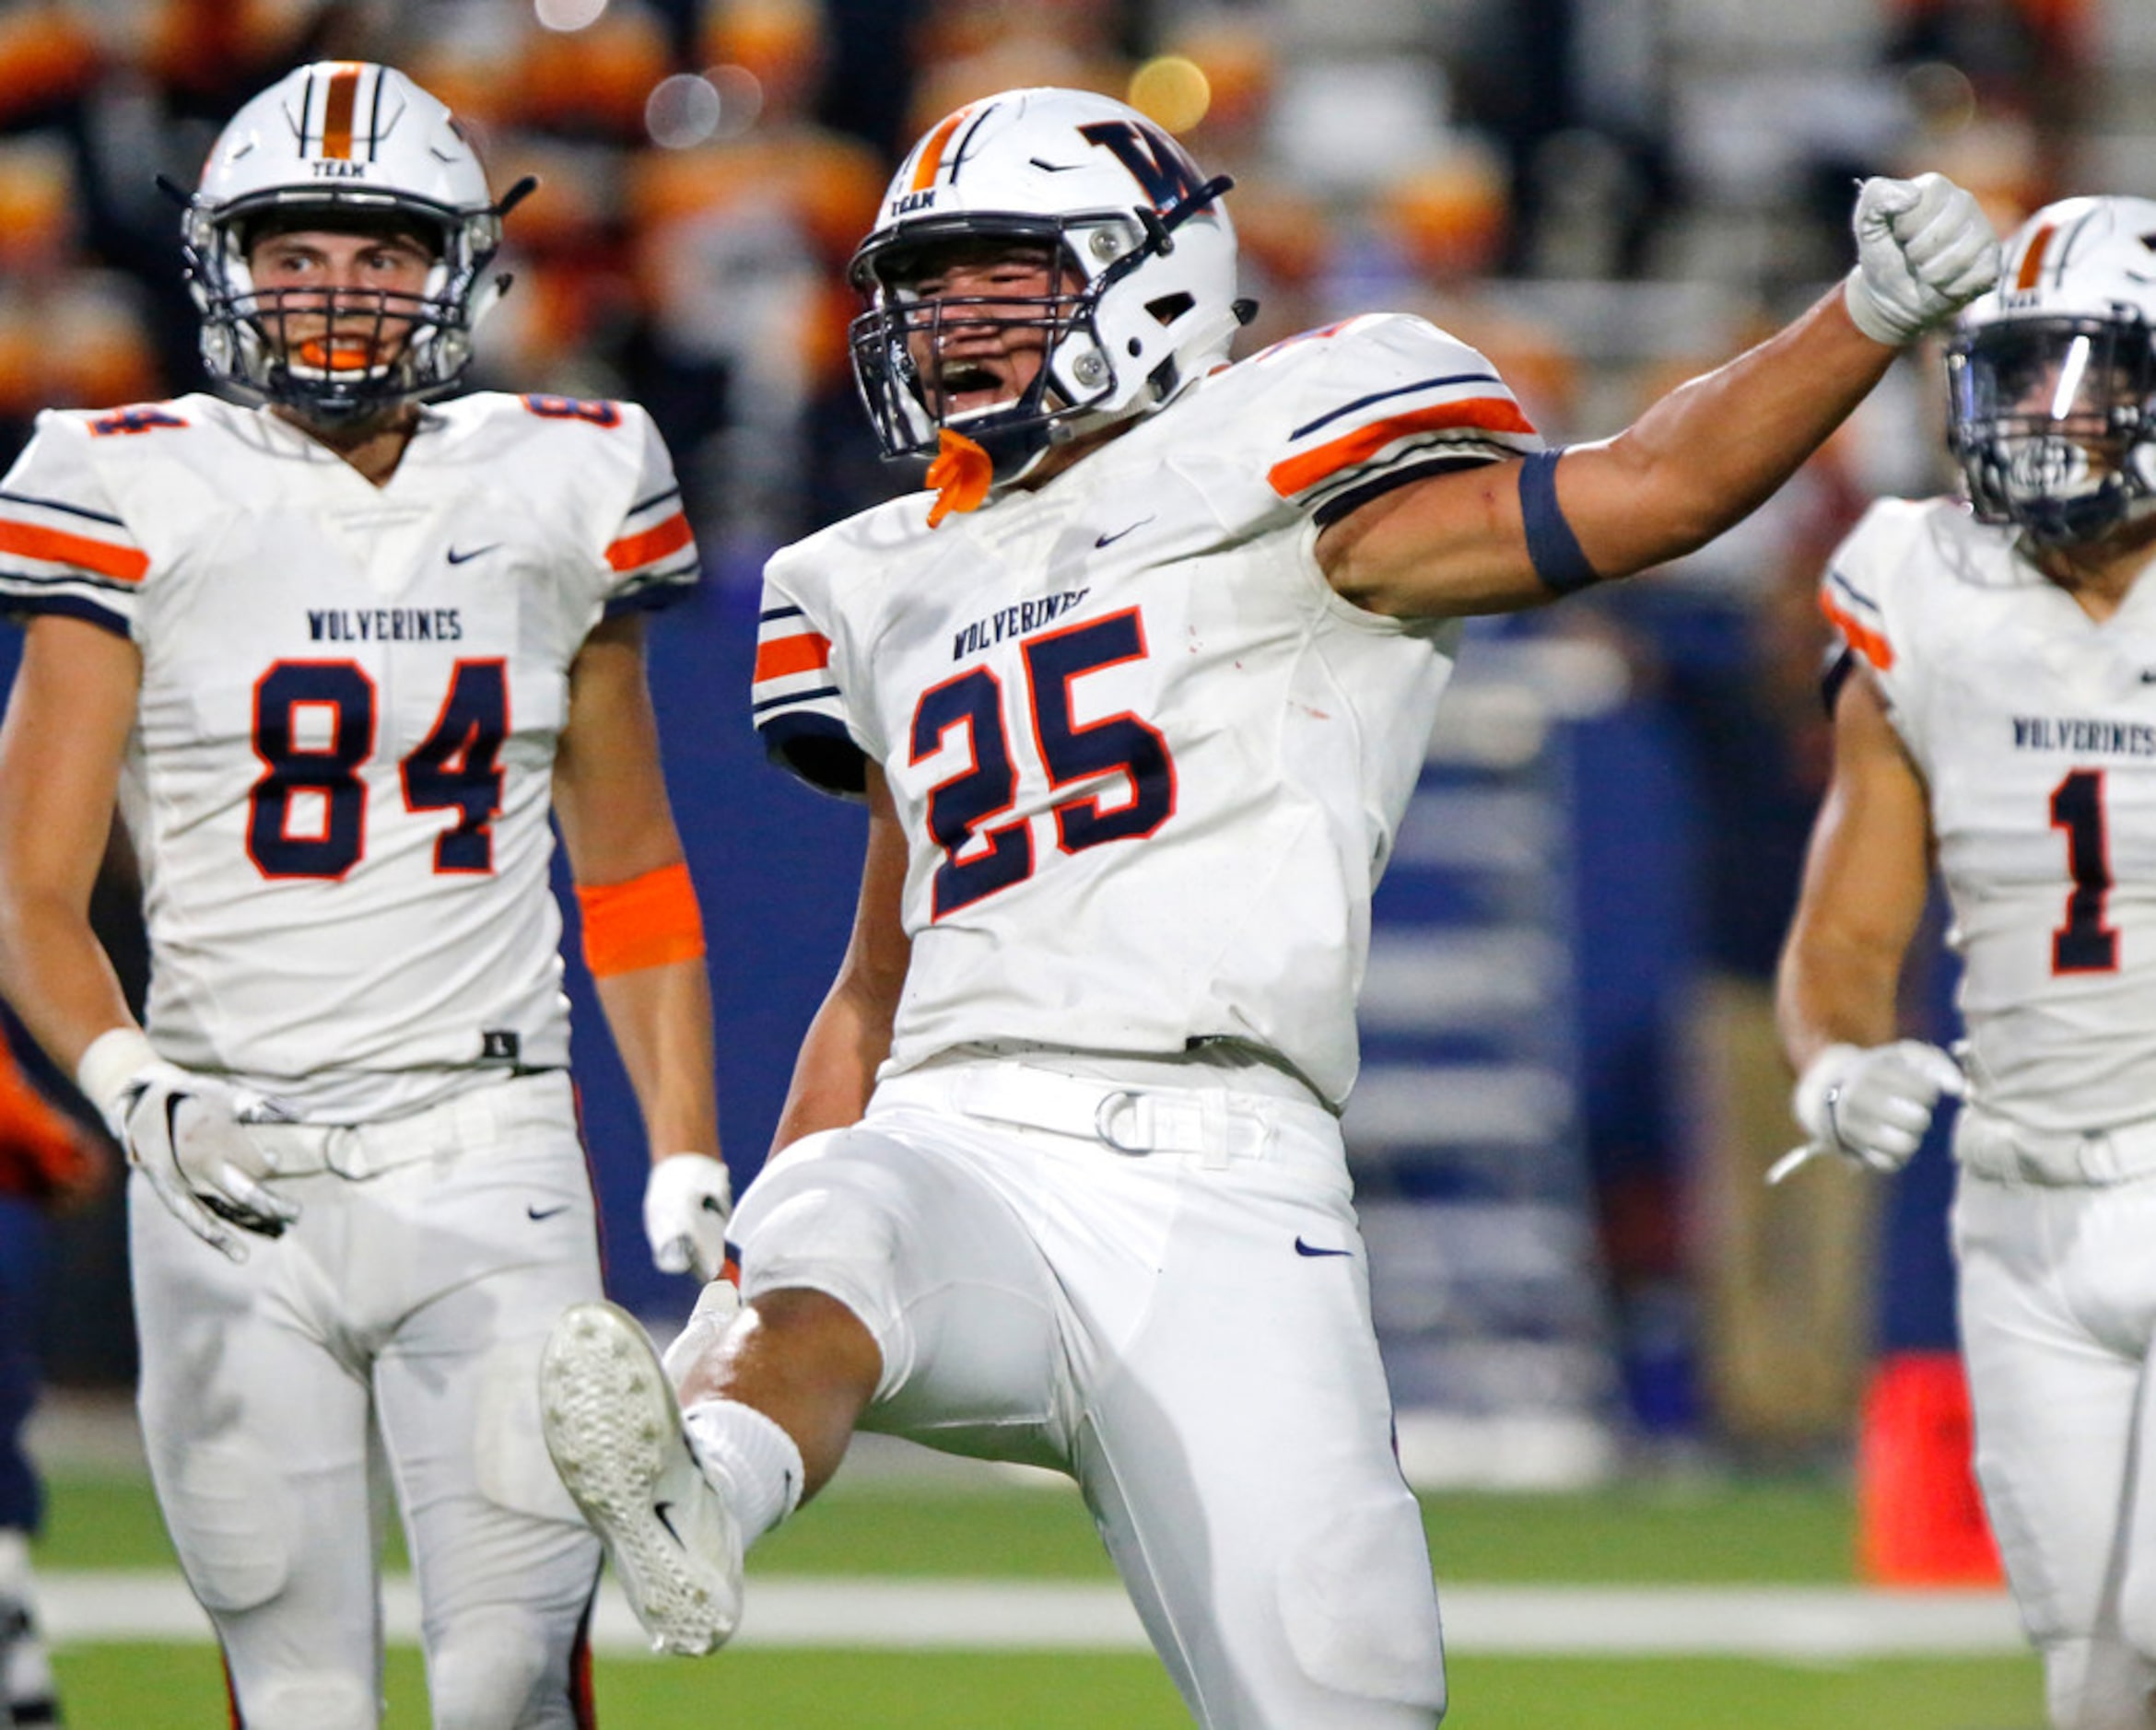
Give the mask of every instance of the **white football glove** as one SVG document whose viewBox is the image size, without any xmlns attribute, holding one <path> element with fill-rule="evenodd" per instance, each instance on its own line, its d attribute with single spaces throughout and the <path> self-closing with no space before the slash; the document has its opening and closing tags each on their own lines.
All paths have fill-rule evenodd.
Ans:
<svg viewBox="0 0 2156 1730">
<path fill-rule="evenodd" d="M 1767 1175 L 1775 1183 L 1811 1157 L 1832 1153 L 1880 1173 L 1899 1172 L 1921 1144 L 1940 1096 L 1963 1096 L 1967 1081 L 1952 1058 L 1934 1044 L 1910 1039 L 1867 1048 L 1839 1043 L 1826 1047 L 1808 1065 L 1794 1092 L 1793 1112 L 1812 1140 L 1784 1157 Z"/>
<path fill-rule="evenodd" d="M 78 1066 L 77 1080 L 117 1140 L 170 1212 L 205 1242 L 236 1262 L 247 1259 L 248 1246 L 235 1230 L 275 1239 L 300 1215 L 298 1205 L 263 1186 L 275 1170 L 275 1159 L 244 1132 L 243 1125 L 289 1122 L 293 1114 L 278 1101 L 158 1059 L 142 1033 L 125 1028 L 111 1030 L 92 1043 Z"/>
<path fill-rule="evenodd" d="M 655 1267 L 666 1273 L 694 1272 L 701 1281 L 716 1280 L 725 1262 L 725 1233 L 732 1205 L 729 1170 L 720 1159 L 697 1151 L 670 1154 L 651 1165 L 643 1200 L 644 1225 Z"/>
<path fill-rule="evenodd" d="M 1940 175 L 1928 172 L 1912 181 L 1869 178 L 1860 186 L 1852 220 L 1859 260 L 1845 282 L 1845 299 L 1850 318 L 1866 335 L 1886 345 L 1901 346 L 1993 286 L 1999 271 L 1999 247 L 1996 237 L 1974 195 Z"/>
</svg>

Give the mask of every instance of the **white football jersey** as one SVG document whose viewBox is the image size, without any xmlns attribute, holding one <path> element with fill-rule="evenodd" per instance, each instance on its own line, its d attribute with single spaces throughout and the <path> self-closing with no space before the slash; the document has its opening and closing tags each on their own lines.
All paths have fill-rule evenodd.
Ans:
<svg viewBox="0 0 2156 1730">
<path fill-rule="evenodd" d="M 1931 820 L 1953 917 L 1949 941 L 1965 964 L 1960 992 L 1975 1097 L 1990 1110 L 2040 1131 L 2091 1131 L 2148 1116 L 2148 1052 L 2156 1046 L 2156 588 L 2144 579 L 2110 620 L 2100 625 L 2013 550 L 2013 530 L 1983 526 L 1954 500 L 1875 504 L 1835 555 L 1822 588 L 1822 604 L 1882 686 L 1895 727 L 1928 783 Z"/>
<path fill-rule="evenodd" d="M 1223 369 L 1037 490 L 1014 489 L 931 531 L 923 494 L 874 508 L 780 553 L 767 567 L 755 694 L 757 722 L 773 754 L 821 786 L 858 789 L 862 754 L 885 774 L 911 846 L 903 917 L 913 948 L 886 1074 L 955 1047 L 997 1040 L 1116 1052 L 1172 1053 L 1213 1038 L 1246 1041 L 1279 1056 L 1337 1106 L 1358 1067 L 1353 1010 L 1366 956 L 1369 902 L 1417 775 L 1459 633 L 1457 624 L 1403 624 L 1359 610 L 1330 590 L 1312 555 L 1320 526 L 1380 490 L 1423 474 L 1540 448 L 1533 429 L 1484 357 L 1417 319 L 1379 315 L 1314 332 Z"/>
<path fill-rule="evenodd" d="M 549 886 L 551 778 L 573 656 L 603 614 L 677 596 L 696 576 L 697 555 L 666 450 L 635 405 L 481 393 L 429 408 L 393 476 L 381 488 L 275 415 L 198 395 L 111 413 L 51 412 L 0 487 L 0 606 L 78 615 L 131 637 L 143 657 L 140 705 L 123 778 L 122 810 L 141 863 L 152 964 L 147 1031 L 162 1057 L 275 1093 L 320 1123 L 369 1120 L 425 1106 L 481 1071 L 568 1062 L 557 908 Z"/>
</svg>

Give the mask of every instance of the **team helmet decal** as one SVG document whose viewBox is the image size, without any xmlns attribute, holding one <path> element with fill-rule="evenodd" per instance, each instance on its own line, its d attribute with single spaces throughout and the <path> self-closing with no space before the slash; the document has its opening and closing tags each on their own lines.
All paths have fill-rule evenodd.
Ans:
<svg viewBox="0 0 2156 1730">
<path fill-rule="evenodd" d="M 850 276 L 868 302 L 850 333 L 857 382 L 886 458 L 929 455 L 946 427 L 980 443 L 992 457 L 999 485 L 1025 474 L 1051 444 L 1156 409 L 1223 359 L 1249 307 L 1236 298 L 1236 236 L 1220 197 L 1230 182 L 1206 180 L 1182 147 L 1154 123 L 1118 101 L 1087 92 L 1038 88 L 1003 93 L 963 108 L 929 129 L 891 180 L 877 225 L 855 253 Z M 954 324 L 986 321 L 1038 328 L 1045 349 L 1041 370 L 1018 400 L 961 412 L 944 412 L 932 370 Z M 1062 277 L 1046 295 L 952 298 L 914 289 L 925 264 L 951 249 L 987 243 L 1037 247 Z"/>
<path fill-rule="evenodd" d="M 203 315 L 202 353 L 211 377 L 245 394 L 284 404 L 320 423 L 349 422 L 402 403 L 445 395 L 458 387 L 471 357 L 473 331 L 509 281 L 486 273 L 501 241 L 501 216 L 531 188 L 526 181 L 498 205 L 475 151 L 446 107 L 402 73 L 369 62 L 323 62 L 299 68 L 241 108 L 214 145 L 195 193 L 182 196 L 183 252 L 190 289 Z M 322 291 L 258 290 L 247 263 L 252 242 L 271 226 L 345 231 L 372 228 L 410 233 L 432 248 L 435 263 L 417 296 L 339 292 L 328 331 L 322 330 Z"/>
<path fill-rule="evenodd" d="M 1976 514 L 1986 521 L 2015 524 L 2037 544 L 2058 545 L 2092 541 L 2156 508 L 2156 201 L 2129 197 L 2080 197 L 2039 210 L 2008 242 L 1999 284 L 1963 312 L 1948 355 L 1950 442 Z"/>
</svg>

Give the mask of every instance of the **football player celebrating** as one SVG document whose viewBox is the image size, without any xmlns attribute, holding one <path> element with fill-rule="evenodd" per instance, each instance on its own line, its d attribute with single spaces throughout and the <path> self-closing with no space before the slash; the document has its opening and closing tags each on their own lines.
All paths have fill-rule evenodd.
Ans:
<svg viewBox="0 0 2156 1730">
<path fill-rule="evenodd" d="M 1910 1159 L 1943 1095 L 1965 1096 L 1953 1132 L 1959 1321 L 1975 1423 L 1977 1479 L 2024 1624 L 2044 1655 L 2052 1722 L 2062 1730 L 2146 1730 L 2156 1724 L 2156 1594 L 2150 1372 L 2156 1313 L 2146 1234 L 2156 1230 L 2156 643 L 2142 582 L 2156 554 L 2156 201 L 2096 196 L 2042 209 L 2009 241 L 1998 286 L 1965 311 L 1948 357 L 1950 440 L 1968 497 L 1876 503 L 1833 557 L 1820 594 L 1845 645 L 1830 677 L 1835 758 L 1780 972 L 1780 1012 L 1810 1147 L 1890 1172 Z M 1955 1054 L 1897 1035 L 1896 987 L 1937 859 L 1951 900 L 1967 1041 Z"/>
<path fill-rule="evenodd" d="M 542 1397 L 551 1449 L 660 1645 L 706 1651 L 735 1625 L 742 1549 L 829 1478 L 857 1426 L 1072 1473 L 1185 1701 L 1206 1725 L 1428 1726 L 1445 1703 L 1437 1610 L 1417 1505 L 1400 1478 L 1337 1115 L 1357 1070 L 1353 1013 L 1374 889 L 1417 775 L 1466 615 L 1529 606 L 1692 549 L 1763 499 L 1884 374 L 1899 345 L 1990 283 L 1997 244 L 1967 194 L 1938 178 L 1864 188 L 1854 275 L 1787 330 L 1600 444 L 1551 453 L 1484 358 L 1413 317 L 1363 316 L 1227 363 L 1241 318 L 1226 191 L 1139 113 L 1096 95 L 1037 88 L 986 99 L 938 123 L 904 161 L 853 268 L 870 305 L 853 331 L 859 384 L 889 455 L 937 454 L 931 485 L 783 550 L 768 564 L 755 710 L 773 754 L 814 784 L 865 800 L 869 836 L 853 939 L 803 1048 L 771 1160 L 735 1221 L 744 1309 L 704 1303 L 664 1375 L 631 1319 L 602 1306 L 569 1312 L 549 1344 Z"/>
<path fill-rule="evenodd" d="M 583 944 L 656 1155 L 645 1210 L 662 1264 L 717 1271 L 728 1188 L 718 1155 L 703 938 L 659 763 L 638 614 L 685 592 L 697 560 L 666 450 L 634 404 L 455 392 L 487 303 L 504 209 L 446 108 L 392 68 L 329 62 L 298 70 L 242 108 L 217 144 L 184 216 L 185 251 L 210 373 L 260 407 L 198 395 L 106 413 L 50 413 L 0 489 L 0 602 L 29 616 L 24 658 L 0 736 L 0 981 L 44 1046 L 75 1073 L 128 1151 L 143 1423 L 158 1492 L 189 1582 L 217 1626 L 240 1719 L 253 1730 L 338 1730 L 379 1722 L 378 1457 L 395 1479 L 419 1586 L 434 1723 L 466 1730 L 590 1723 L 582 1635 L 601 1553 L 539 1447 L 533 1377 L 549 1322 L 601 1291 L 593 1204 L 571 1093 L 548 812 L 558 821 L 582 906 Z M 116 793 L 141 866 L 153 964 L 145 1028 L 133 1023 L 86 914 Z"/>
</svg>

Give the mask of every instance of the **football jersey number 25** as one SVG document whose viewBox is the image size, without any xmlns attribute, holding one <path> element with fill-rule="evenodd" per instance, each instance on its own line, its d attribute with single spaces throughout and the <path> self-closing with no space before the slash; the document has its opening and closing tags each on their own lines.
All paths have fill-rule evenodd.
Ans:
<svg viewBox="0 0 2156 1730">
<path fill-rule="evenodd" d="M 1072 684 L 1085 673 L 1145 657 L 1147 649 L 1136 608 L 1093 622 L 1035 637 L 1023 644 L 1025 712 L 1037 754 L 1051 789 L 1118 774 L 1127 778 L 1131 795 L 1123 801 L 1105 808 L 1097 792 L 1075 794 L 1053 805 L 1059 847 L 1068 854 L 1116 840 L 1151 836 L 1174 812 L 1175 770 L 1166 742 L 1157 731 L 1128 712 L 1080 726 L 1072 714 Z M 967 735 L 971 763 L 931 789 L 927 802 L 927 830 L 945 856 L 933 880 L 933 916 L 939 918 L 1027 878 L 1036 868 L 1030 819 L 993 824 L 1014 804 L 1018 777 L 999 678 L 986 667 L 976 667 L 926 691 L 918 702 L 910 729 L 910 762 L 917 764 L 943 750 L 947 734 L 963 726 Z"/>
<path fill-rule="evenodd" d="M 341 880 L 364 855 L 367 789 L 357 771 L 374 754 L 377 721 L 376 689 L 369 675 L 354 661 L 284 661 L 275 662 L 255 685 L 252 742 L 265 769 L 250 792 L 247 831 L 248 854 L 265 877 Z M 439 717 L 427 738 L 403 760 L 400 769 L 406 808 L 413 812 L 454 810 L 458 820 L 435 841 L 434 866 L 437 872 L 486 873 L 493 870 L 491 821 L 500 811 L 503 778 L 498 757 L 508 730 L 509 706 L 506 663 L 500 659 L 457 660 Z"/>
</svg>

